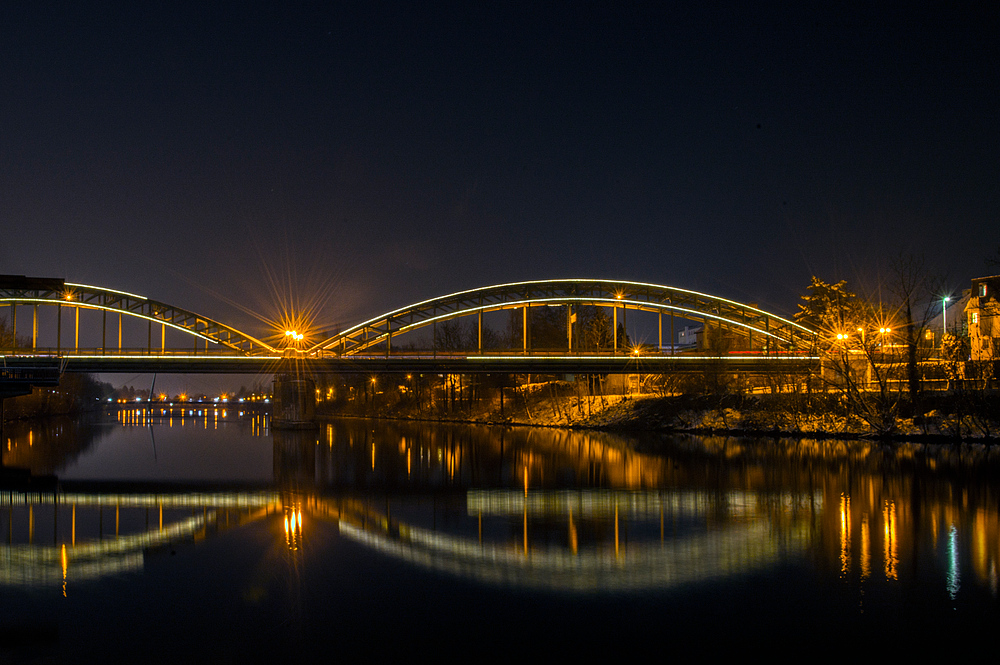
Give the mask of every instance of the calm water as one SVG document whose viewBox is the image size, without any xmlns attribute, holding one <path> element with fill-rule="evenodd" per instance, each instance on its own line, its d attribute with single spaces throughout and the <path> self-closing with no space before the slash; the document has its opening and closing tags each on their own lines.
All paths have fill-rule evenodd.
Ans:
<svg viewBox="0 0 1000 665">
<path fill-rule="evenodd" d="M 60 478 L 58 493 L 0 492 L 0 662 L 332 662 L 350 655 L 372 660 L 429 653 L 439 660 L 516 660 L 601 655 L 650 659 L 722 655 L 788 660 L 830 655 L 853 658 L 978 654 L 999 625 L 998 583 L 1000 454 L 986 448 L 684 436 L 627 437 L 614 434 L 342 420 L 305 433 L 271 431 L 266 418 L 213 409 L 118 413 L 98 422 L 55 422 L 43 427 L 7 426 L 3 462 Z"/>
</svg>

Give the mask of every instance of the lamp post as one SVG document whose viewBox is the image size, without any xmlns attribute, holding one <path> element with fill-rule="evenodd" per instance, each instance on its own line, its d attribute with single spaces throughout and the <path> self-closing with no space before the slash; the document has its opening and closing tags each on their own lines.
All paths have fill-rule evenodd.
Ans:
<svg viewBox="0 0 1000 665">
<path fill-rule="evenodd" d="M 943 341 L 943 337 L 947 331 L 946 322 L 946 318 L 947 304 L 950 300 L 950 296 L 945 296 L 942 300 L 942 343 Z"/>
</svg>

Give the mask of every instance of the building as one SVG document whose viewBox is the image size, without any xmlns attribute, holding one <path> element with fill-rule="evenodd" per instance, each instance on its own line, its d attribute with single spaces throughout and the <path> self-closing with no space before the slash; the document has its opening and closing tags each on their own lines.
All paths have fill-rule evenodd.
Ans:
<svg viewBox="0 0 1000 665">
<path fill-rule="evenodd" d="M 686 326 L 678 332 L 676 343 L 677 350 L 688 350 L 701 349 L 704 330 L 704 326 Z"/>
<path fill-rule="evenodd" d="M 1000 361 L 1000 297 L 1000 275 L 973 279 L 970 297 L 965 309 L 966 321 L 968 327 L 971 361 Z"/>
</svg>

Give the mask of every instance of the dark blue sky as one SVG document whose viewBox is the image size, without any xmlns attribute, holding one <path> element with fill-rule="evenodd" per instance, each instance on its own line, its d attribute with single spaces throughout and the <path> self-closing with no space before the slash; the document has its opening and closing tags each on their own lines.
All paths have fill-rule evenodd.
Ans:
<svg viewBox="0 0 1000 665">
<path fill-rule="evenodd" d="M 633 279 L 706 291 L 790 314 L 813 273 L 828 279 L 869 280 L 900 251 L 921 255 L 957 289 L 990 270 L 983 260 L 1000 246 L 1000 6 L 995 2 L 893 10 L 841 3 L 827 9 L 747 3 L 671 8 L 668 3 L 548 3 L 545 10 L 518 3 L 399 4 L 314 2 L 297 11 L 278 3 L 128 3 L 110 7 L 80 2 L 7 7 L 0 21 L 0 272 L 48 276 L 135 292 L 241 325 L 248 318 L 230 303 L 267 311 L 276 291 L 325 302 L 323 322 L 349 324 L 391 308 L 452 291 L 512 280 L 572 276 Z"/>
</svg>

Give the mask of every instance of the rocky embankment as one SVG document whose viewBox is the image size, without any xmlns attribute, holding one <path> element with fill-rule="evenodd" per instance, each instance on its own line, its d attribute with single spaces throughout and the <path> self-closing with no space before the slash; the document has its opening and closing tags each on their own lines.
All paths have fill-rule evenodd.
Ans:
<svg viewBox="0 0 1000 665">
<path fill-rule="evenodd" d="M 878 432 L 869 422 L 849 412 L 835 396 L 764 396 L 747 397 L 641 396 L 617 402 L 591 415 L 565 423 L 570 426 L 593 428 L 699 432 L 723 432 L 768 435 L 851 438 L 882 437 L 909 439 L 976 440 L 991 443 L 1000 436 L 1000 399 L 987 399 L 973 405 L 953 396 L 935 396 L 919 411 L 902 404 L 889 426 Z"/>
<path fill-rule="evenodd" d="M 851 438 L 881 437 L 886 438 L 942 440 L 974 440 L 991 443 L 1000 436 L 1000 394 L 961 395 L 941 394 L 926 396 L 918 409 L 901 400 L 893 409 L 891 417 L 879 427 L 851 412 L 851 408 L 837 394 L 697 395 L 583 395 L 570 384 L 533 384 L 507 392 L 502 410 L 498 399 L 468 404 L 424 404 L 419 406 L 405 403 L 365 405 L 351 404 L 324 411 L 328 415 L 350 415 L 372 417 L 597 429 L 729 433 L 764 435 Z"/>
</svg>

